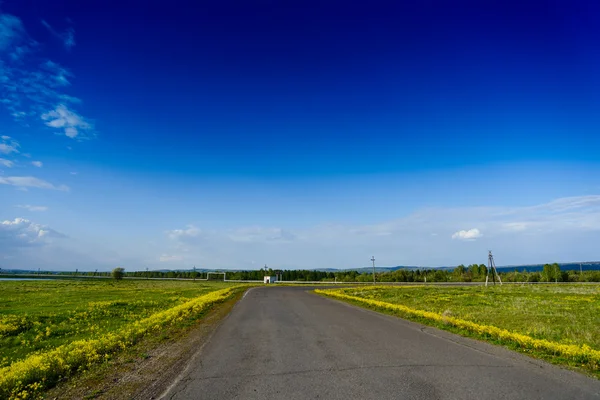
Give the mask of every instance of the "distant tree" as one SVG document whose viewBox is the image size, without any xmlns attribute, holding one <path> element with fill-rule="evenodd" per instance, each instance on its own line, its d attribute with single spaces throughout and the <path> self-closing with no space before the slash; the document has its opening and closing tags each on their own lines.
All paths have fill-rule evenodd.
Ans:
<svg viewBox="0 0 600 400">
<path fill-rule="evenodd" d="M 464 275 L 466 272 L 466 267 L 462 264 L 461 264 L 455 268 L 452 273 L 454 280 L 459 281 L 463 281 L 464 279 Z"/>
<path fill-rule="evenodd" d="M 542 277 L 540 273 L 538 272 L 530 272 L 527 277 L 527 282 L 537 282 L 542 281 Z"/>
<path fill-rule="evenodd" d="M 479 275 L 485 277 L 487 274 L 487 266 L 484 264 L 480 264 L 479 267 Z"/>
<path fill-rule="evenodd" d="M 124 268 L 118 267 L 113 269 L 111 274 L 114 280 L 120 280 L 124 278 L 125 272 Z"/>
<path fill-rule="evenodd" d="M 479 266 L 476 264 L 470 264 L 468 268 L 468 272 L 470 275 L 472 279 L 477 279 L 479 276 Z"/>
<path fill-rule="evenodd" d="M 555 280 L 555 267 L 549 264 L 545 264 L 543 267 L 542 274 L 542 280 L 546 282 L 551 282 Z"/>
<path fill-rule="evenodd" d="M 563 278 L 560 267 L 558 263 L 553 263 L 552 266 L 552 270 L 553 268 L 555 282 L 559 282 L 563 281 Z"/>
</svg>

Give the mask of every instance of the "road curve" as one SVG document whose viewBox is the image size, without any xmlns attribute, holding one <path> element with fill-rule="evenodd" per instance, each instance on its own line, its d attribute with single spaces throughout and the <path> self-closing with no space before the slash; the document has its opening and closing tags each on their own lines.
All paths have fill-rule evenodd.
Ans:
<svg viewBox="0 0 600 400">
<path fill-rule="evenodd" d="M 266 287 L 251 289 L 237 305 L 213 336 L 163 397 L 172 400 L 211 399 L 456 399 L 600 399 L 600 381 L 494 346 L 315 295 L 300 287 Z"/>
</svg>

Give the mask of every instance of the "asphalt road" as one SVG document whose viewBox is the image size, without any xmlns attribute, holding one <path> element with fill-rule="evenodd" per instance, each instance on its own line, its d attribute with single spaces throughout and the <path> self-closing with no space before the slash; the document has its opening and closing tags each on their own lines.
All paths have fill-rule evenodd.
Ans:
<svg viewBox="0 0 600 400">
<path fill-rule="evenodd" d="M 270 287 L 250 289 L 163 398 L 180 400 L 195 399 L 455 399 L 578 399 L 600 398 L 600 381 L 538 361 L 504 349 L 396 318 L 379 314 L 306 292 L 307 288 L 289 287 Z"/>
</svg>

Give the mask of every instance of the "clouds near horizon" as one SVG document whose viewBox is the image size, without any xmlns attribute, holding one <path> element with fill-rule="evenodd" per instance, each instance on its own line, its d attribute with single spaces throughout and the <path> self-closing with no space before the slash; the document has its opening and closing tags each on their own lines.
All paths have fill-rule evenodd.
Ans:
<svg viewBox="0 0 600 400">
<path fill-rule="evenodd" d="M 51 243 L 53 238 L 65 238 L 66 236 L 44 225 L 38 224 L 23 218 L 16 218 L 13 220 L 7 220 L 0 222 L 0 251 L 5 252 L 9 252 L 20 247 L 25 247 L 43 245 Z"/>
<path fill-rule="evenodd" d="M 162 262 L 195 263 L 205 259 L 208 266 L 223 268 L 251 268 L 253 260 L 295 268 L 350 268 L 366 265 L 370 254 L 376 254 L 378 260 L 388 266 L 405 265 L 442 266 L 485 259 L 488 249 L 497 249 L 501 265 L 548 261 L 570 246 L 579 234 L 586 233 L 600 237 L 600 195 L 590 195 L 557 199 L 540 205 L 524 207 L 478 207 L 421 209 L 398 219 L 360 226 L 337 224 L 325 224 L 306 229 L 291 229 L 255 226 L 221 230 L 201 229 L 194 225 L 166 232 L 170 258 L 163 257 Z M 465 225 L 482 227 L 465 230 L 455 230 Z M 563 258 L 559 261 L 578 261 Z M 462 240 L 468 247 L 459 244 Z M 594 254 L 591 248 L 587 254 Z"/>
</svg>

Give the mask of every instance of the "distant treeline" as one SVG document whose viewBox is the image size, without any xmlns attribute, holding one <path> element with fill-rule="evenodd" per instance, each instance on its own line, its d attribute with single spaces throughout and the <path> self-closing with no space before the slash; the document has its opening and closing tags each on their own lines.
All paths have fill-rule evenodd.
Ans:
<svg viewBox="0 0 600 400">
<path fill-rule="evenodd" d="M 484 282 L 488 273 L 486 264 L 473 264 L 466 266 L 462 264 L 453 269 L 402 269 L 386 272 L 376 272 L 375 277 L 377 282 Z M 504 282 L 600 282 L 600 270 L 562 270 L 558 263 L 553 264 L 545 264 L 540 271 L 528 271 L 524 268 L 507 271 L 505 267 L 498 273 Z M 373 272 L 343 271 L 285 270 L 279 272 L 282 281 L 313 281 L 350 283 L 355 282 L 373 282 Z M 125 277 L 180 279 L 207 279 L 208 272 L 190 271 L 139 271 L 129 272 L 125 271 Z M 238 271 L 222 271 L 221 275 L 214 273 L 210 273 L 209 279 L 222 280 L 222 273 L 225 272 L 227 280 L 263 280 L 264 275 L 275 275 L 276 271 L 271 269 L 266 271 L 262 270 Z M 111 272 L 47 272 L 39 271 L 40 275 L 65 275 L 86 277 L 103 276 L 109 277 Z M 26 271 L 26 273 L 39 273 L 34 271 Z M 4 273 L 9 272 L 3 269 Z"/>
<path fill-rule="evenodd" d="M 473 264 L 466 266 L 462 264 L 453 269 L 400 269 L 388 272 L 376 272 L 375 277 L 377 282 L 484 282 L 487 275 L 487 266 L 483 264 Z M 529 271 L 516 269 L 511 271 L 498 271 L 502 280 L 508 282 L 600 282 L 600 270 L 586 271 L 571 270 L 563 271 L 557 263 L 544 265 L 541 271 Z M 350 283 L 351 282 L 373 282 L 373 274 L 368 272 L 348 271 L 333 272 L 329 271 L 301 270 L 284 270 L 279 271 L 282 281 L 317 281 Z M 207 272 L 181 271 L 139 271 L 135 272 L 126 272 L 126 276 L 144 278 L 168 278 L 207 279 Z M 228 280 L 263 280 L 264 275 L 275 275 L 276 271 L 271 270 L 229 271 L 224 271 Z M 211 273 L 210 279 L 222 279 L 222 275 Z"/>
</svg>

